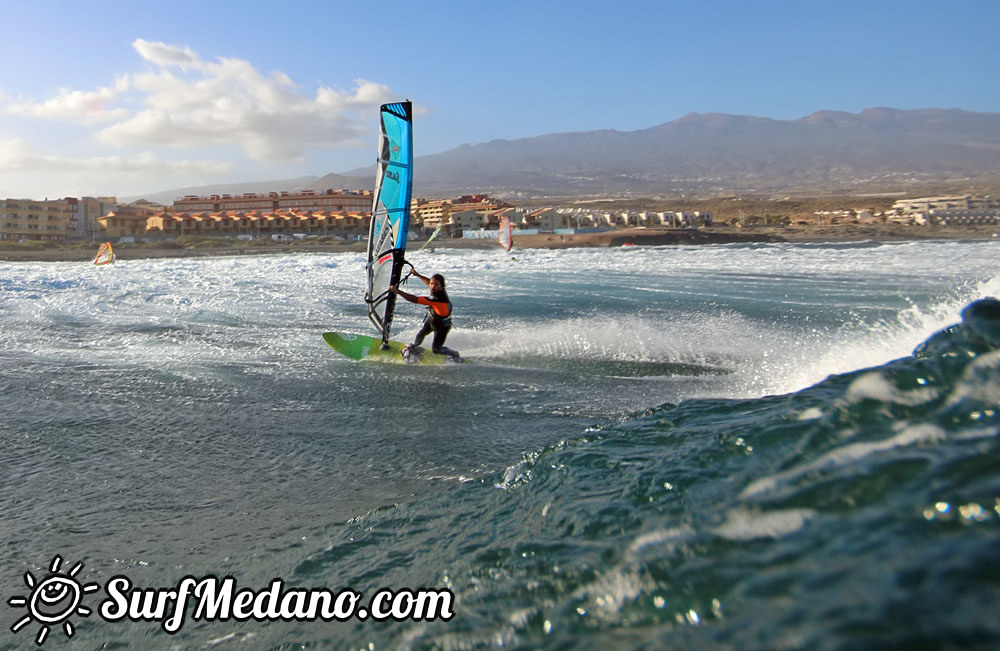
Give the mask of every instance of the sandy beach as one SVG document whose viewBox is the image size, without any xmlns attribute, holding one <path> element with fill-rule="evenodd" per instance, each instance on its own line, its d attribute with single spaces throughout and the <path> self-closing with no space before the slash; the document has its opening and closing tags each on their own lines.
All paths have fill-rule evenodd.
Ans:
<svg viewBox="0 0 1000 651">
<path fill-rule="evenodd" d="M 722 227 L 691 229 L 636 228 L 618 229 L 596 233 L 515 235 L 515 249 L 549 248 L 693 245 L 744 242 L 797 242 L 910 241 L 933 239 L 959 240 L 1000 238 L 1000 226 L 927 227 L 890 224 L 851 224 L 819 227 L 764 227 L 741 229 Z M 127 243 L 114 245 L 118 260 L 157 258 L 272 254 L 276 253 L 366 251 L 365 242 L 330 242 L 318 243 L 308 240 L 289 242 L 258 241 L 246 243 L 220 239 L 188 246 L 175 244 L 158 246 L 152 243 Z M 26 243 L 0 243 L 0 261 L 17 262 L 62 261 L 88 261 L 94 258 L 98 244 L 77 242 L 71 244 L 30 242 Z M 437 239 L 431 246 L 437 248 L 489 249 L 497 246 L 496 240 L 454 239 Z"/>
</svg>

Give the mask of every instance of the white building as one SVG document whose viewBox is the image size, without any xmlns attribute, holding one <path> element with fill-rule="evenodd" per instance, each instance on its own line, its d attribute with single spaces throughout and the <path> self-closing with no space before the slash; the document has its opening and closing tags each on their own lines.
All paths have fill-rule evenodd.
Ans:
<svg viewBox="0 0 1000 651">
<path fill-rule="evenodd" d="M 481 212 L 474 210 L 464 210 L 457 212 L 451 213 L 451 223 L 450 228 L 454 231 L 461 231 L 482 229 L 488 222 L 488 216 Z"/>
<path fill-rule="evenodd" d="M 903 213 L 924 213 L 936 211 L 957 211 L 980 210 L 1000 209 L 1000 199 L 989 197 L 979 197 L 966 195 L 952 196 L 930 197 L 900 200 L 895 202 L 893 208 L 897 211 Z"/>
</svg>

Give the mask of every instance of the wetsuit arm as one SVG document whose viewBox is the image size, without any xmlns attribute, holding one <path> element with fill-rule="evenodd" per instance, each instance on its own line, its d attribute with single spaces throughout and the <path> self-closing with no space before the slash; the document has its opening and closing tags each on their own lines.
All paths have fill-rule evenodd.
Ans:
<svg viewBox="0 0 1000 651">
<path fill-rule="evenodd" d="M 390 291 L 398 295 L 411 302 L 418 303 L 420 302 L 420 298 L 399 289 L 393 285 L 389 287 Z"/>
<path fill-rule="evenodd" d="M 411 273 L 423 282 L 429 287 L 430 285 L 430 280 L 428 277 L 424 276 L 415 270 L 411 264 Z"/>
</svg>

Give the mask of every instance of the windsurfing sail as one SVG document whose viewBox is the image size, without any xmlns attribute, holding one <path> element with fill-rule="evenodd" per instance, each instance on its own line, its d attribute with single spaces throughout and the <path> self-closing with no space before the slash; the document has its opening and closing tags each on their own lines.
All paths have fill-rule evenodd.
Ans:
<svg viewBox="0 0 1000 651">
<path fill-rule="evenodd" d="M 409 227 L 412 186 L 412 106 L 410 101 L 382 105 L 380 111 L 380 136 L 371 222 L 368 243 L 367 286 L 365 299 L 369 307 L 369 317 L 381 334 L 383 345 L 388 345 L 396 295 L 388 291 L 389 285 L 398 285 L 403 265 Z"/>
<path fill-rule="evenodd" d="M 437 236 L 440 232 L 443 226 L 438 225 L 429 237 L 421 247 L 420 250 L 422 250 L 428 246 Z"/>
<path fill-rule="evenodd" d="M 112 263 L 115 261 L 115 257 L 113 248 L 110 242 L 103 242 L 100 246 L 96 255 L 93 261 L 93 264 L 98 265 L 102 265 Z"/>
<path fill-rule="evenodd" d="M 508 215 L 503 215 L 500 219 L 499 233 L 498 235 L 499 243 L 505 250 L 509 252 L 513 245 L 513 240 L 512 227 Z"/>
</svg>

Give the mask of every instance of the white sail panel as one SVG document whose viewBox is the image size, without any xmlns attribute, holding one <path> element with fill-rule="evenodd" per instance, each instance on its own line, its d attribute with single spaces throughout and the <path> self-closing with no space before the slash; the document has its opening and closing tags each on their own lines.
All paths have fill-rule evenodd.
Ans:
<svg viewBox="0 0 1000 651">
<path fill-rule="evenodd" d="M 500 219 L 500 224 L 498 237 L 499 243 L 505 250 L 509 252 L 513 245 L 513 240 L 512 227 L 508 215 L 503 215 Z"/>
</svg>

